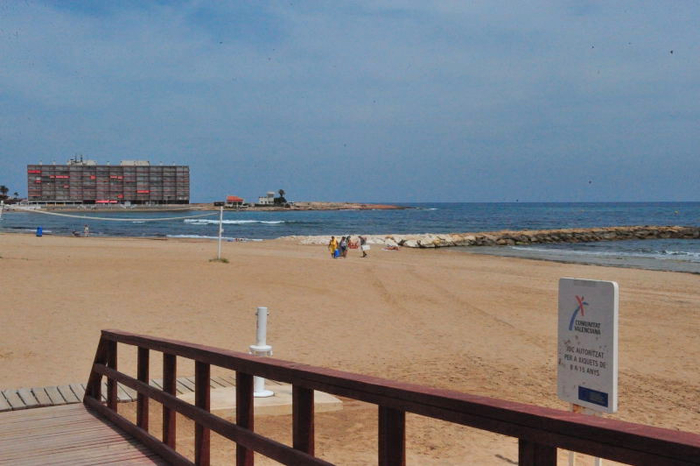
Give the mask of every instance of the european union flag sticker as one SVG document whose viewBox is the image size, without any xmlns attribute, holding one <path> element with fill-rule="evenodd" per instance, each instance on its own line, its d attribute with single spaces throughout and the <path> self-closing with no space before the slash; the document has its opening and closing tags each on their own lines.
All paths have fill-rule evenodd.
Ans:
<svg viewBox="0 0 700 466">
<path fill-rule="evenodd" d="M 605 407 L 608 407 L 608 395 L 609 394 L 580 386 L 578 388 L 578 398 L 579 400 L 598 405 Z"/>
</svg>

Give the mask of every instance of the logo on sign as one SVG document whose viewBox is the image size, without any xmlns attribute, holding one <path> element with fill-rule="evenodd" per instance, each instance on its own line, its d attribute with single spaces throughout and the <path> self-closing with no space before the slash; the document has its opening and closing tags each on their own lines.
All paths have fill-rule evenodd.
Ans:
<svg viewBox="0 0 700 466">
<path fill-rule="evenodd" d="M 585 310 L 584 306 L 589 304 L 583 300 L 586 299 L 582 296 L 575 296 L 576 300 L 577 300 L 578 304 L 575 310 L 572 315 L 569 326 L 569 331 L 573 330 L 574 325 L 576 317 L 580 310 L 581 316 L 585 316 Z"/>
<path fill-rule="evenodd" d="M 584 301 L 585 297 L 583 296 L 575 296 L 578 305 L 572 314 L 568 328 L 570 331 L 574 331 L 582 333 L 590 333 L 599 335 L 601 334 L 599 322 L 593 322 L 579 318 L 577 317 L 585 317 L 585 306 L 588 306 L 588 303 Z"/>
</svg>

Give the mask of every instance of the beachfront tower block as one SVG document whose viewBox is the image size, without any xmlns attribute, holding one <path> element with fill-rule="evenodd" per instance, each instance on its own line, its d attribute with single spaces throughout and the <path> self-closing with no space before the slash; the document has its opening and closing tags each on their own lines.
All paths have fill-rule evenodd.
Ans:
<svg viewBox="0 0 700 466">
<path fill-rule="evenodd" d="M 71 159 L 66 165 L 27 165 L 28 199 L 29 203 L 44 204 L 48 203 L 65 204 L 190 204 L 190 179 L 189 166 L 165 165 L 153 166 L 147 161 L 122 161 L 120 165 L 99 165 L 92 160 Z"/>
</svg>

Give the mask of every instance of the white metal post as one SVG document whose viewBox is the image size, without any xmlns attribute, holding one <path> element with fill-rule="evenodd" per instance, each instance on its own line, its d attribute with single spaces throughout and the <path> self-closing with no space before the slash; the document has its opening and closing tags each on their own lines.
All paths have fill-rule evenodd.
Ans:
<svg viewBox="0 0 700 466">
<path fill-rule="evenodd" d="M 266 336 L 268 311 L 267 307 L 258 307 L 256 312 L 257 316 L 256 337 L 256 344 L 249 347 L 250 354 L 261 356 L 272 356 L 272 347 L 266 343 Z M 258 398 L 274 396 L 274 392 L 270 390 L 265 390 L 265 378 L 254 376 L 254 397 Z"/>
<path fill-rule="evenodd" d="M 220 260 L 221 258 L 221 245 L 223 229 L 223 206 L 224 205 L 220 206 L 219 226 L 218 237 L 218 250 L 217 259 Z"/>
<path fill-rule="evenodd" d="M 574 451 L 569 451 L 568 454 L 568 465 L 571 466 L 576 466 L 576 462 L 575 453 Z M 580 407 L 573 403 L 571 403 L 570 407 L 572 412 L 580 412 Z"/>
<path fill-rule="evenodd" d="M 572 403 L 571 406 L 571 411 L 577 413 L 587 414 L 596 416 L 600 416 L 602 413 L 590 410 L 589 410 L 579 405 Z M 576 460 L 574 451 L 569 451 L 568 460 L 569 466 L 576 466 Z M 594 456 L 594 466 L 603 466 L 603 460 L 600 458 Z"/>
</svg>

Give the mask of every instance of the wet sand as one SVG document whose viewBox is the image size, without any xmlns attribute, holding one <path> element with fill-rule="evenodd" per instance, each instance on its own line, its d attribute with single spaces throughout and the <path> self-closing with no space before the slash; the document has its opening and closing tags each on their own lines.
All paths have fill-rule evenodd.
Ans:
<svg viewBox="0 0 700 466">
<path fill-rule="evenodd" d="M 209 262 L 216 254 L 216 241 L 57 237 L 7 234 L 0 235 L 0 268 L 3 277 L 0 306 L 0 389 L 86 382 L 101 328 L 113 328 L 243 351 L 255 341 L 255 306 L 269 306 L 268 339 L 277 358 L 562 409 L 568 406 L 556 398 L 556 343 L 557 281 L 562 276 L 618 281 L 620 288 L 620 410 L 613 418 L 700 433 L 700 371 L 696 370 L 700 354 L 700 290 L 696 274 L 678 273 L 561 263 L 461 253 L 446 249 L 385 251 L 375 247 L 365 259 L 352 249 L 347 259 L 331 259 L 325 247 L 280 240 L 251 243 L 223 243 L 223 255 L 230 263 Z M 518 459 L 516 440 L 408 415 L 407 444 L 410 464 L 507 464 Z M 343 411 L 318 415 L 317 450 L 327 460 L 344 464 L 376 463 L 376 407 L 348 400 Z M 291 441 L 291 418 L 287 416 L 256 419 L 256 429 L 281 441 Z M 135 374 L 135 352 L 120 351 L 120 369 Z M 215 463 L 230 458 L 233 449 L 215 437 Z M 189 451 L 188 425 L 182 422 L 181 449 Z M 180 375 L 193 373 L 192 366 L 182 363 Z M 151 372 L 159 373 L 158 358 L 154 357 Z"/>
</svg>

